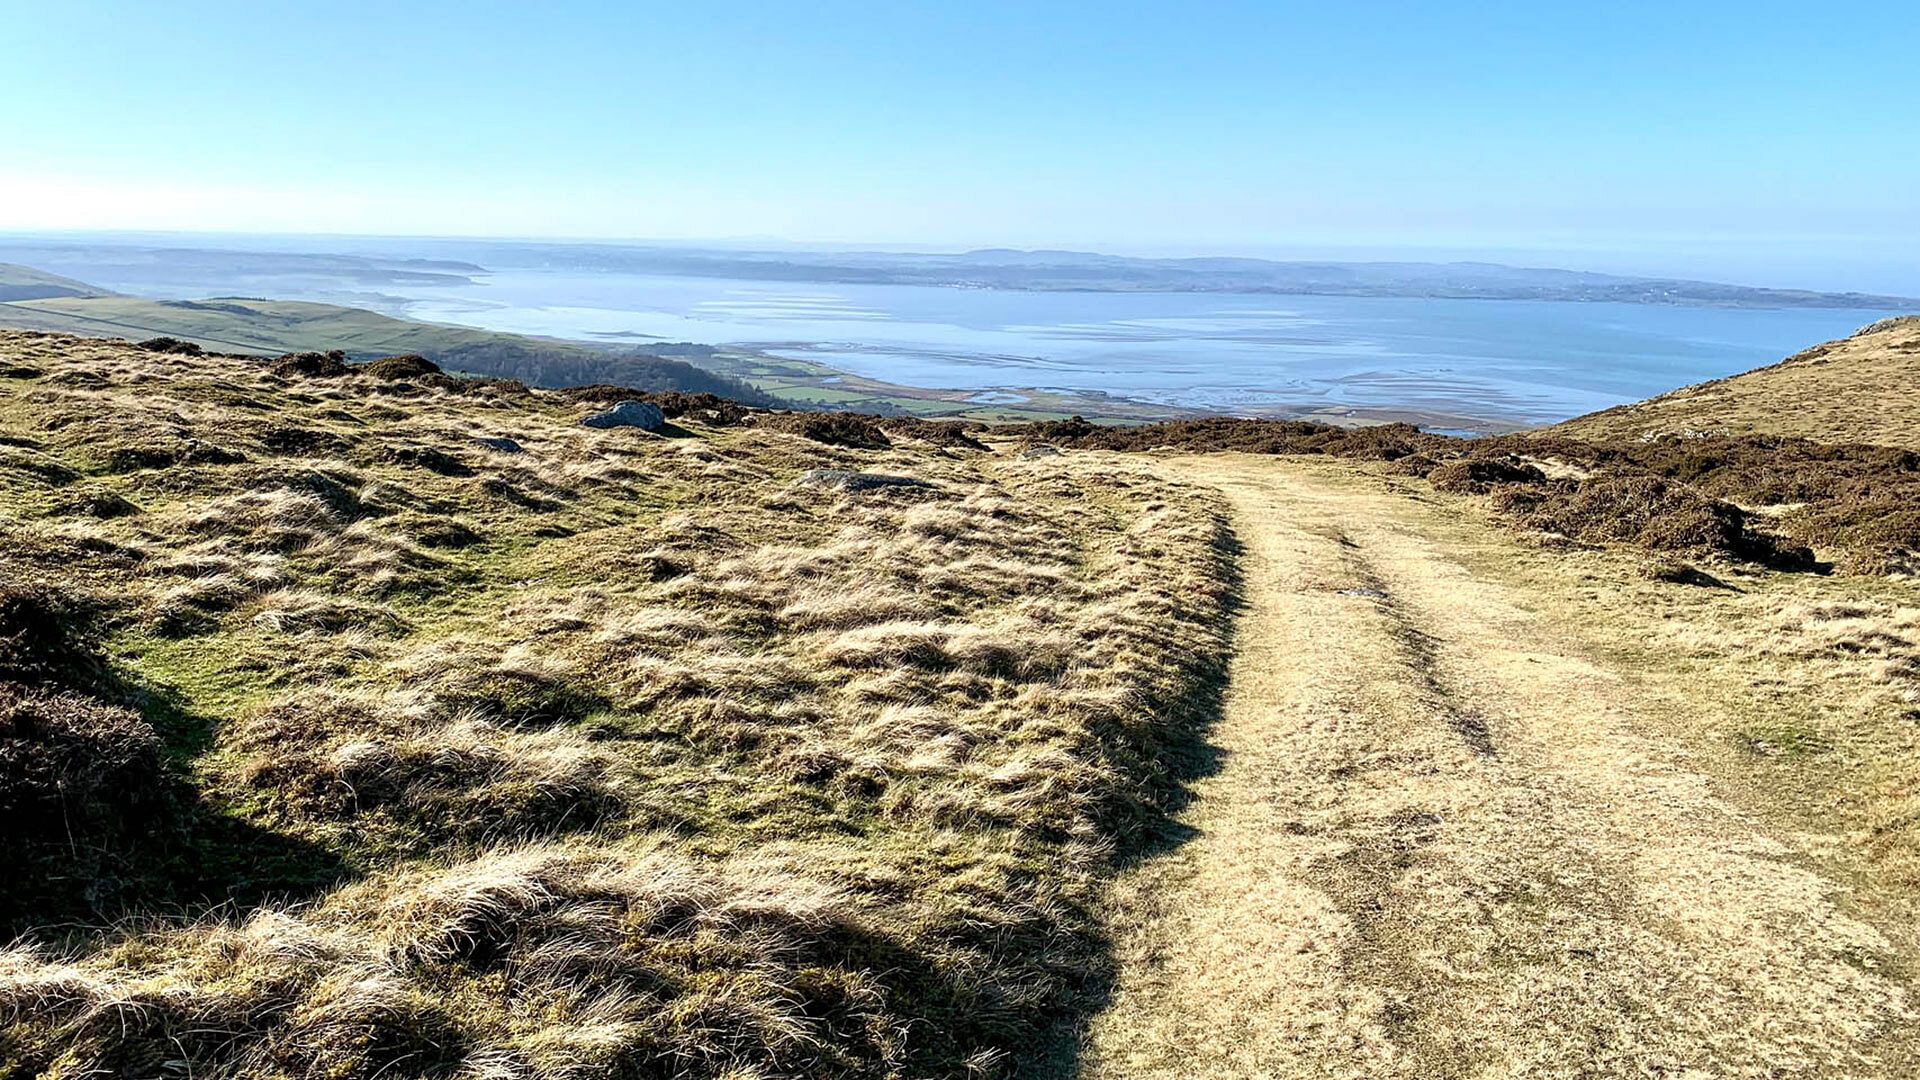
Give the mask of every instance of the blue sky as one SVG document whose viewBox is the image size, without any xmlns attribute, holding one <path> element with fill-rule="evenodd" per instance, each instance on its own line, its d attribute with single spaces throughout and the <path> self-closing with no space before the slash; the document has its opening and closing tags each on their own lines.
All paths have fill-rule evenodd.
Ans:
<svg viewBox="0 0 1920 1080">
<path fill-rule="evenodd" d="M 1655 269 L 1831 287 L 1894 287 L 1920 252 L 1920 70 L 1911 47 L 1920 18 L 1909 4 L 1670 0 L 1664 3 L 840 3 L 103 3 L 0 0 L 0 229 L 134 228 L 703 239 L 754 238 L 909 246 L 1068 246 L 1145 252 L 1533 254 L 1604 269 Z"/>
</svg>

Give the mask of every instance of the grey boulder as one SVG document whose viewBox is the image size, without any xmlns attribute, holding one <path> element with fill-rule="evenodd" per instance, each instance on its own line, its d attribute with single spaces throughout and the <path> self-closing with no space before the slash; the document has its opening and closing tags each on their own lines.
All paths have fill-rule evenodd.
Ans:
<svg viewBox="0 0 1920 1080">
<path fill-rule="evenodd" d="M 580 422 L 586 426 L 603 429 L 621 427 L 635 427 L 649 432 L 657 431 L 665 425 L 665 415 L 659 407 L 649 403 L 632 400 L 623 400 L 607 410 L 588 417 Z"/>
<path fill-rule="evenodd" d="M 849 491 L 862 491 L 886 488 L 930 488 L 934 485 L 925 481 L 910 477 L 829 469 L 812 469 L 802 474 L 798 481 L 802 485 L 834 488 Z"/>
</svg>

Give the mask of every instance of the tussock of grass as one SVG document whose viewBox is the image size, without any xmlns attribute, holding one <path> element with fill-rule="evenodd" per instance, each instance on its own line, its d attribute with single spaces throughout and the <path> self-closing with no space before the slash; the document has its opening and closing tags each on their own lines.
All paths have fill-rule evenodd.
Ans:
<svg viewBox="0 0 1920 1080">
<path fill-rule="evenodd" d="M 477 860 L 400 876 L 375 889 L 349 888 L 323 916 L 261 911 L 244 921 L 131 931 L 90 958 L 62 963 L 47 954 L 18 950 L 0 957 L 0 1010 L 43 1018 L 66 1051 L 60 1058 L 27 1050 L 20 1063 L 58 1070 L 84 1061 L 138 1074 L 184 1058 L 232 1076 L 355 1076 L 397 1071 L 415 1076 L 818 1075 L 847 1072 L 895 1053 L 907 1036 L 890 1023 L 876 976 L 830 963 L 863 949 L 862 915 L 841 890 L 795 871 L 780 858 L 708 864 L 663 851 L 537 845 L 503 849 Z M 112 1047 L 112 1057 L 84 1056 L 94 1047 Z"/>
<path fill-rule="evenodd" d="M 172 804 L 170 841 L 141 852 L 110 831 L 95 839 L 157 885 L 15 912 L 23 943 L 0 959 L 0 1072 L 273 1077 L 1018 1076 L 1099 992 L 1105 960 L 1094 906 L 1116 855 L 1152 829 L 1177 780 L 1169 749 L 1205 721 L 1220 668 L 1230 567 L 1218 502 L 1122 460 L 1089 454 L 1029 461 L 976 449 L 965 432 L 912 425 L 880 439 L 795 437 L 688 400 L 670 440 L 578 426 L 580 396 L 457 383 L 429 373 L 388 382 L 297 359 L 275 364 L 30 335 L 0 336 L 0 358 L 50 378 L 0 384 L 0 433 L 62 470 L 5 470 L 0 573 L 100 597 L 103 677 L 146 689 L 88 703 L 141 727 Z M 111 414 L 137 432 L 231 453 L 118 473 L 89 442 L 92 418 Z M 860 490 L 794 484 L 809 469 L 908 476 L 927 486 Z M 59 498 L 80 483 L 143 511 L 102 518 Z M 476 435 L 513 437 L 520 454 L 477 449 Z"/>
<path fill-rule="evenodd" d="M 619 758 L 578 733 L 564 729 L 529 732 L 511 730 L 478 715 L 454 713 L 417 696 L 401 694 L 383 698 L 305 691 L 257 710 L 232 727 L 225 744 L 234 757 L 228 769 L 236 800 L 253 804 L 264 819 L 344 846 L 421 849 L 456 839 L 476 841 L 545 835 L 590 828 L 623 808 Z"/>
<path fill-rule="evenodd" d="M 312 591 L 282 590 L 260 598 L 258 610 L 252 617 L 252 624 L 275 633 L 338 633 L 350 627 L 396 633 L 404 629 L 405 623 L 387 608 Z"/>
</svg>

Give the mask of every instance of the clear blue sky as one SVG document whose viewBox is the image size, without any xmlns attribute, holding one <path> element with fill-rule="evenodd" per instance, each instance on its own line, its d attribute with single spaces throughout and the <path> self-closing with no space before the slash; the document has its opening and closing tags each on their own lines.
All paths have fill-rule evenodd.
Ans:
<svg viewBox="0 0 1920 1080">
<path fill-rule="evenodd" d="M 1640 262 L 1843 286 L 1909 264 L 1920 245 L 1920 14 L 1910 2 L 1814 4 L 1741 0 L 1587 3 L 998 3 L 724 3 L 125 3 L 0 0 L 0 229 L 135 228 L 661 238 L 753 238 L 921 246 L 1065 245 L 1127 251 L 1585 252 L 1601 268 Z"/>
</svg>

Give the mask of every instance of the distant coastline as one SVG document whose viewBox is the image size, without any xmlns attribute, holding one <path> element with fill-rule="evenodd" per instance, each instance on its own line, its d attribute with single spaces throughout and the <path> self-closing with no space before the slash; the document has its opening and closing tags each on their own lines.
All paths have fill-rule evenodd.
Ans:
<svg viewBox="0 0 1920 1080">
<path fill-rule="evenodd" d="M 1472 261 L 1284 261 L 1238 257 L 1147 258 L 1072 251 L 989 249 L 954 254 L 901 251 L 774 251 L 669 245 L 401 237 L 283 237 L 285 251 L 255 242 L 243 248 L 222 237 L 99 236 L 13 234 L 0 236 L 0 261 L 35 266 L 87 281 L 113 281 L 139 275 L 139 293 L 162 296 L 169 281 L 192 282 L 214 269 L 261 279 L 323 279 L 363 289 L 473 285 L 492 272 L 519 270 L 645 274 L 845 285 L 911 285 L 1014 292 L 1175 293 L 1616 303 L 1752 309 L 1835 308 L 1898 312 L 1920 311 L 1920 298 L 1875 293 L 1779 288 L 1670 277 L 1638 276 Z"/>
<path fill-rule="evenodd" d="M 440 326 L 517 339 L 541 357 L 580 348 L 591 358 L 512 372 L 552 380 L 557 372 L 651 354 L 680 359 L 797 406 L 1002 421 L 1079 415 L 1121 421 L 1213 414 L 1307 417 L 1341 423 L 1405 420 L 1448 431 L 1492 432 L 1551 422 L 1770 363 L 1809 341 L 1833 338 L 1920 303 L 1893 297 L 1762 289 L 1478 263 L 1281 263 L 1255 259 L 1145 259 L 1060 252 L 981 251 L 966 254 L 750 252 L 654 246 L 367 237 L 307 238 L 315 249 L 285 251 L 298 237 L 230 238 L 230 248 L 165 246 L 155 237 L 92 238 L 0 236 L 0 263 L 17 260 L 15 288 L 112 323 L 60 323 L 55 312 L 11 312 L 13 322 L 137 336 L 174 335 L 232 349 L 206 297 L 274 297 L 355 310 L 338 331 L 353 339 L 372 314 Z M 277 331 L 260 348 L 296 348 Z M 983 391 L 1020 395 L 1019 402 L 976 398 Z"/>
</svg>

